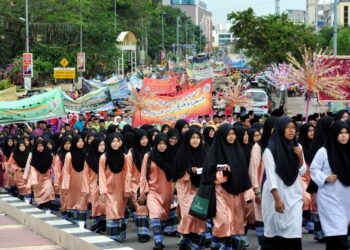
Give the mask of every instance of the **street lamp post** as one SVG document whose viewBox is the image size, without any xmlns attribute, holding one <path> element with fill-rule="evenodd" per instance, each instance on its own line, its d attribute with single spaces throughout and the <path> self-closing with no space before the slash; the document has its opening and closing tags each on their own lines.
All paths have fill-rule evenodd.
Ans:
<svg viewBox="0 0 350 250">
<path fill-rule="evenodd" d="M 179 43 L 179 28 L 180 24 L 179 26 L 180 19 L 180 15 L 179 17 L 178 15 L 176 24 L 177 28 L 177 50 L 176 52 L 177 64 L 179 64 L 179 58 L 180 60 L 179 55 L 180 50 L 179 52 L 180 47 L 178 46 L 180 46 Z"/>
<path fill-rule="evenodd" d="M 166 14 L 164 11 L 162 14 L 162 24 L 161 22 L 162 26 L 162 44 L 163 50 L 165 46 L 164 41 L 164 14 Z"/>
<path fill-rule="evenodd" d="M 26 0 L 25 5 L 25 13 L 26 31 L 26 53 L 29 53 L 29 27 L 28 6 L 28 0 Z M 24 85 L 26 90 L 31 90 L 31 76 L 25 76 L 24 79 Z"/>
<path fill-rule="evenodd" d="M 336 56 L 337 54 L 337 29 L 338 24 L 337 21 L 338 23 L 337 16 L 337 0 L 334 0 L 334 15 L 333 32 L 334 32 L 333 35 L 333 55 Z"/>
</svg>

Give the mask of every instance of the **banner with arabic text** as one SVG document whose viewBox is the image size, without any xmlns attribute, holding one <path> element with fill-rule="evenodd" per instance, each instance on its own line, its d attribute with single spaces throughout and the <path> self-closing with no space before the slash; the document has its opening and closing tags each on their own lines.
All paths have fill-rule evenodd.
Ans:
<svg viewBox="0 0 350 250">
<path fill-rule="evenodd" d="M 18 123 L 23 122 L 45 120 L 58 117 L 61 117 L 65 115 L 65 111 L 63 103 L 62 93 L 60 89 L 56 87 L 56 89 L 49 91 L 45 93 L 36 95 L 31 97 L 15 101 L 6 101 L 0 102 L 0 124 Z"/>
<path fill-rule="evenodd" d="M 176 92 L 176 88 L 177 82 L 175 78 L 163 79 L 144 78 L 143 85 L 141 91 L 145 91 L 160 95 L 163 94 L 170 94 Z"/>
<path fill-rule="evenodd" d="M 115 84 L 110 85 L 108 86 L 111 97 L 113 100 L 118 99 L 124 99 L 128 98 L 129 94 L 128 84 L 126 80 L 125 79 Z"/>
<path fill-rule="evenodd" d="M 139 126 L 143 124 L 165 123 L 169 123 L 174 122 L 179 119 L 188 119 L 192 118 L 196 116 L 203 115 L 211 113 L 212 109 L 212 79 L 206 79 L 199 84 L 183 93 L 174 97 L 162 96 L 158 96 L 148 101 L 147 107 L 140 112 L 140 111 L 135 112 L 133 119 L 133 126 Z"/>
</svg>

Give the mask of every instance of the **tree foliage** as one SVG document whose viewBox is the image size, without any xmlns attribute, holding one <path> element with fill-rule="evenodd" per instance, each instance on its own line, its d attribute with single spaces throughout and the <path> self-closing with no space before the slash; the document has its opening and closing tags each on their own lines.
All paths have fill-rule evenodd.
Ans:
<svg viewBox="0 0 350 250">
<path fill-rule="evenodd" d="M 235 45 L 238 50 L 242 49 L 245 54 L 252 60 L 251 63 L 256 70 L 262 69 L 273 63 L 281 63 L 286 61 L 288 51 L 298 58 L 300 58 L 300 49 L 304 44 L 310 48 L 316 48 L 316 36 L 313 32 L 312 28 L 300 23 L 296 23 L 288 19 L 287 14 L 278 15 L 256 16 L 252 8 L 250 8 L 244 11 L 232 12 L 228 15 L 228 20 L 232 21 L 231 31 L 237 39 Z"/>
<path fill-rule="evenodd" d="M 343 27 L 339 27 L 337 35 L 337 54 L 340 55 L 350 55 L 350 28 L 342 26 Z M 326 26 L 321 29 L 317 36 L 317 38 L 320 48 L 322 48 L 325 50 L 329 50 L 327 51 L 333 50 L 333 27 Z"/>
</svg>

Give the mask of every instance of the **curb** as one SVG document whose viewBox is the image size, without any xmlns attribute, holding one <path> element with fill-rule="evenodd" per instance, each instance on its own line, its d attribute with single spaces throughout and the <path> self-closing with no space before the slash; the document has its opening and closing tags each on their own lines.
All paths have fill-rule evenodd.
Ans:
<svg viewBox="0 0 350 250">
<path fill-rule="evenodd" d="M 23 225 L 62 247 L 68 250 L 115 250 L 113 249 L 122 250 L 133 250 L 133 248 L 127 247 L 107 237 L 97 234 L 85 229 L 82 229 L 68 221 L 53 214 L 49 214 L 31 205 L 26 203 L 15 197 L 5 194 L 0 194 L 0 210 L 16 220 Z"/>
</svg>

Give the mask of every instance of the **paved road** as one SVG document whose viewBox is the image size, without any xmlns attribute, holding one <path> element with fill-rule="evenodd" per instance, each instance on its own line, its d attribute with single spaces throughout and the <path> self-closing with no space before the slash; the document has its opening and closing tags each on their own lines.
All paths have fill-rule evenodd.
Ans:
<svg viewBox="0 0 350 250">
<path fill-rule="evenodd" d="M 300 113 L 301 115 L 302 113 L 304 117 L 306 113 L 306 102 L 303 96 L 301 97 L 288 97 L 287 100 L 286 106 L 288 115 L 293 116 Z M 312 114 L 318 112 L 323 112 L 321 108 L 318 107 L 317 103 L 316 98 L 312 98 L 310 101 L 310 107 L 309 114 Z"/>
<path fill-rule="evenodd" d="M 36 233 L 25 227 L 12 218 L 11 218 L 0 211 L 0 249 L 2 250 L 6 249 L 7 250 L 64 250 L 64 248 L 56 245 L 52 242 L 40 235 Z"/>
</svg>

